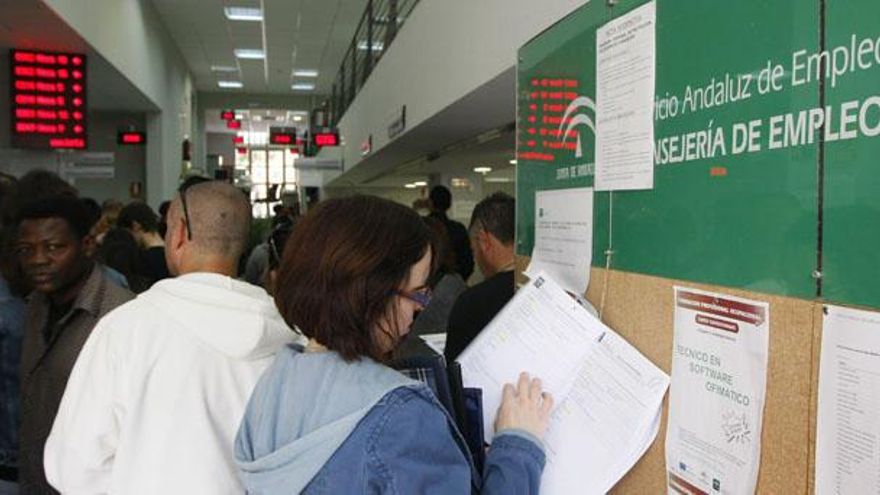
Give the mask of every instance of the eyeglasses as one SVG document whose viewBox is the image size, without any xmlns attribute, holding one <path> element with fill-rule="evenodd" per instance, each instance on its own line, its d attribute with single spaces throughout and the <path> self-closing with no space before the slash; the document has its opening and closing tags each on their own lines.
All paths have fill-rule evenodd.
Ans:
<svg viewBox="0 0 880 495">
<path fill-rule="evenodd" d="M 180 197 L 187 234 L 187 239 L 192 241 L 192 236 L 191 225 L 188 206 L 186 198 L 186 191 L 191 187 L 197 184 L 211 181 L 207 178 L 198 176 L 190 176 L 180 185 L 178 190 Z"/>
<path fill-rule="evenodd" d="M 393 294 L 403 297 L 412 301 L 423 307 L 427 307 L 431 300 L 432 294 L 429 287 L 425 287 L 416 291 L 393 290 Z"/>
<path fill-rule="evenodd" d="M 185 187 L 181 187 L 179 192 L 180 196 L 184 219 L 187 235 L 187 240 L 192 240 L 191 224 L 188 211 L 188 207 L 186 199 L 186 190 L 189 189 Z"/>
</svg>

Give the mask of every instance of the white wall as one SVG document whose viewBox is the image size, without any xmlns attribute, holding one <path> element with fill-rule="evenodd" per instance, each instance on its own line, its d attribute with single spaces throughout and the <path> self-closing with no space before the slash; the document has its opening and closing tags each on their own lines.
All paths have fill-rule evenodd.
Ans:
<svg viewBox="0 0 880 495">
<path fill-rule="evenodd" d="M 150 2 L 145 0 L 41 0 L 129 80 L 160 109 L 160 113 L 148 115 L 146 125 L 148 134 L 146 188 L 148 203 L 155 208 L 164 199 L 171 196 L 176 188 L 181 171 L 181 143 L 185 135 L 194 138 L 192 112 L 192 88 L 190 74 L 180 53 Z"/>
<path fill-rule="evenodd" d="M 402 105 L 406 105 L 406 128 L 410 130 L 514 65 L 519 47 L 585 2 L 581 0 L 544 0 L 540 2 L 521 0 L 421 0 L 412 13 L 339 123 L 339 128 L 347 143 L 344 153 L 346 169 L 352 168 L 361 160 L 359 144 L 372 134 L 374 154 L 388 143 L 387 127 L 399 112 Z"/>
<path fill-rule="evenodd" d="M 236 134 L 228 133 L 206 133 L 206 155 L 218 155 L 223 157 L 223 162 L 224 166 L 234 166 L 236 157 L 236 153 L 235 146 L 233 142 L 233 138 Z"/>
<path fill-rule="evenodd" d="M 132 182 L 139 182 L 144 186 L 146 178 L 146 146 L 121 146 L 117 144 L 117 131 L 129 125 L 133 125 L 137 130 L 143 130 L 145 119 L 143 115 L 116 113 L 91 113 L 89 127 L 89 150 L 100 152 L 114 152 L 114 161 L 111 165 L 115 171 L 113 179 L 77 179 L 74 185 L 79 189 L 81 197 L 91 197 L 101 202 L 107 199 L 117 199 L 126 203 L 133 199 L 128 192 Z"/>
</svg>

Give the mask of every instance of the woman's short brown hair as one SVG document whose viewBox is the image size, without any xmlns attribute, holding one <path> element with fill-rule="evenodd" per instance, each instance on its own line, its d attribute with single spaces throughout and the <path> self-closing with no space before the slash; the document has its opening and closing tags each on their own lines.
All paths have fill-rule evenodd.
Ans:
<svg viewBox="0 0 880 495">
<path fill-rule="evenodd" d="M 286 322 L 349 361 L 364 355 L 380 361 L 386 358 L 374 331 L 394 307 L 391 303 L 394 293 L 408 277 L 410 269 L 427 253 L 432 244 L 431 232 L 414 211 L 393 202 L 372 196 L 353 196 L 328 200 L 320 204 L 297 224 L 282 256 L 275 296 L 276 305 Z"/>
</svg>

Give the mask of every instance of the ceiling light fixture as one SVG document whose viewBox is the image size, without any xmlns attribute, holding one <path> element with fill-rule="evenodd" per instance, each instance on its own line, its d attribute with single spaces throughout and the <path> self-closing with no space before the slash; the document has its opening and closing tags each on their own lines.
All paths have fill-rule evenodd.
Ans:
<svg viewBox="0 0 880 495">
<path fill-rule="evenodd" d="M 236 72 L 238 71 L 238 67 L 234 66 L 211 65 L 211 71 L 216 72 Z"/>
<path fill-rule="evenodd" d="M 260 49 L 235 49 L 234 53 L 237 58 L 244 59 L 264 59 L 265 55 L 264 51 Z"/>
<path fill-rule="evenodd" d="M 509 162 L 511 165 L 515 165 L 517 164 L 517 160 L 516 159 L 513 159 L 509 160 Z"/>
<path fill-rule="evenodd" d="M 227 19 L 238 21 L 263 21 L 263 14 L 261 8 L 247 7 L 236 7 L 225 7 L 224 12 Z"/>
<path fill-rule="evenodd" d="M 418 187 L 416 184 L 412 183 L 409 183 L 404 185 L 404 187 L 408 189 L 414 189 Z"/>
<path fill-rule="evenodd" d="M 513 182 L 513 178 L 503 177 L 485 177 L 484 180 L 487 183 L 509 183 Z"/>
<path fill-rule="evenodd" d="M 477 173 L 484 174 L 488 173 L 492 171 L 492 167 L 483 166 L 479 166 L 481 167 L 477 167 L 473 168 L 473 171 Z"/>
<path fill-rule="evenodd" d="M 319 72 L 317 70 L 305 69 L 294 69 L 292 73 L 293 77 L 309 77 L 311 78 L 318 77 Z"/>
<path fill-rule="evenodd" d="M 425 181 L 417 181 L 413 182 L 413 184 L 418 187 L 423 187 L 427 186 L 427 182 Z"/>
<path fill-rule="evenodd" d="M 382 51 L 384 47 L 384 43 L 380 41 L 372 41 L 372 51 Z M 364 51 L 369 50 L 368 42 L 365 40 L 358 42 L 358 49 Z"/>
<path fill-rule="evenodd" d="M 315 89 L 315 84 L 311 83 L 294 83 L 291 87 L 292 90 L 303 91 L 310 91 Z"/>
<path fill-rule="evenodd" d="M 293 121 L 295 122 L 299 122 L 303 120 L 303 117 L 300 115 L 294 115 L 293 117 Z"/>
<path fill-rule="evenodd" d="M 243 83 L 238 81 L 218 81 L 218 85 L 220 88 L 231 89 L 237 88 L 241 88 L 243 87 Z"/>
</svg>

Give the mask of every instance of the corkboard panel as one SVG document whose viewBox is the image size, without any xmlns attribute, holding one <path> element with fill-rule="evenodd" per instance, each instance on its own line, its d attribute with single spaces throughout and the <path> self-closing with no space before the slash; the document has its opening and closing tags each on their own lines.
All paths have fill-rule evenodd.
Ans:
<svg viewBox="0 0 880 495">
<path fill-rule="evenodd" d="M 766 400 L 763 423 L 758 493 L 812 494 L 816 402 L 819 349 L 823 306 L 818 302 L 618 271 L 592 268 L 590 285 L 586 297 L 602 314 L 602 320 L 625 338 L 662 369 L 670 372 L 673 331 L 673 286 L 677 285 L 721 293 L 770 303 L 770 335 Z M 668 403 L 664 401 L 661 429 L 656 440 L 646 454 L 611 492 L 619 494 L 666 493 L 666 485 L 664 444 Z M 518 282 L 522 281 L 522 270 L 527 266 L 528 258 L 520 255 L 517 261 Z M 603 292 L 606 300 L 602 309 Z"/>
</svg>

